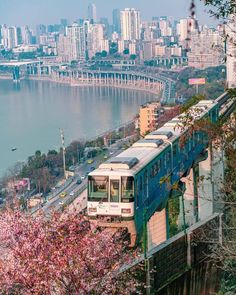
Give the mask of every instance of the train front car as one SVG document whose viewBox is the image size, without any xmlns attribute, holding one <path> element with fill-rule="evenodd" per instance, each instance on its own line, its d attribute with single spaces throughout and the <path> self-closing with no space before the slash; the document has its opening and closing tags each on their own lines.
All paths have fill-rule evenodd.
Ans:
<svg viewBox="0 0 236 295">
<path fill-rule="evenodd" d="M 127 228 L 130 235 L 130 245 L 134 247 L 136 239 L 136 230 L 134 220 L 134 176 L 129 169 L 138 162 L 136 158 L 115 157 L 100 165 L 99 168 L 90 173 L 88 177 L 88 194 L 87 213 L 91 221 L 100 227 L 121 228 Z"/>
</svg>

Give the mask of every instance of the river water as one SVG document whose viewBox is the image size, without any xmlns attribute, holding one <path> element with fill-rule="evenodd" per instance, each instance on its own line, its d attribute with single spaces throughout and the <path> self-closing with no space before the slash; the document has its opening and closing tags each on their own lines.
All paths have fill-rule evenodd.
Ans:
<svg viewBox="0 0 236 295">
<path fill-rule="evenodd" d="M 38 149 L 45 153 L 50 149 L 59 149 L 60 145 L 60 128 L 64 128 L 65 138 L 65 143 L 68 144 L 75 139 L 81 139 L 86 140 L 102 133 L 110 129 L 114 129 L 121 124 L 131 120 L 138 111 L 140 105 L 146 102 L 156 100 L 155 95 L 144 92 L 135 91 L 126 89 L 97 87 L 72 87 L 65 85 L 44 81 L 21 81 L 20 85 L 16 85 L 10 80 L 0 80 L 0 177 L 6 172 L 8 168 L 18 161 L 24 161 Z M 12 151 L 13 147 L 17 150 Z"/>
</svg>

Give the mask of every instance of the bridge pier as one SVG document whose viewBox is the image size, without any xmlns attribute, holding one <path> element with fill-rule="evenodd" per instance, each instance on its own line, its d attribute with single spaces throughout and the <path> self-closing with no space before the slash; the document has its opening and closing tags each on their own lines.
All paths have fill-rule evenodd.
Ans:
<svg viewBox="0 0 236 295">
<path fill-rule="evenodd" d="M 19 66 L 15 66 L 13 69 L 13 82 L 19 82 L 20 80 L 20 67 Z"/>
<path fill-rule="evenodd" d="M 147 235 L 148 239 L 147 243 L 148 247 L 148 250 L 152 250 L 151 249 L 167 240 L 167 231 L 168 233 L 167 224 L 167 213 L 165 207 L 163 210 L 159 212 L 155 212 L 147 223 Z"/>
<path fill-rule="evenodd" d="M 185 177 L 181 178 L 181 180 L 185 185 L 185 190 L 182 197 L 180 197 L 179 229 L 184 227 L 184 222 L 188 227 L 200 220 L 204 220 L 208 218 L 217 212 L 222 212 L 222 204 L 220 198 L 222 194 L 221 190 L 224 179 L 224 154 L 221 148 L 215 148 L 211 146 L 208 149 L 208 156 L 206 160 L 201 161 L 191 169 L 189 174 Z"/>
<path fill-rule="evenodd" d="M 192 167 L 188 176 L 181 178 L 181 180 L 185 185 L 185 192 L 184 192 L 182 197 L 180 197 L 181 199 L 180 213 L 179 220 L 179 227 L 183 228 L 183 227 L 192 225 L 198 221 L 198 201 L 197 182 L 198 172 L 196 168 L 197 167 Z"/>
<path fill-rule="evenodd" d="M 214 199 L 214 186 L 212 176 L 212 154 L 211 149 L 208 149 L 208 157 L 205 161 L 201 161 L 199 164 L 199 179 L 198 186 L 199 200 L 198 198 L 199 204 L 199 220 L 203 220 L 212 215 L 214 211 L 214 207 L 213 203 Z"/>
<path fill-rule="evenodd" d="M 208 150 L 208 157 L 206 160 L 199 163 L 199 185 L 198 183 L 199 189 L 199 216 L 201 220 L 203 220 L 211 215 L 216 212 L 222 212 L 222 202 L 221 204 L 222 187 L 224 180 L 224 169 L 225 171 L 224 162 L 224 151 L 219 147 L 215 147 L 211 146 Z"/>
</svg>

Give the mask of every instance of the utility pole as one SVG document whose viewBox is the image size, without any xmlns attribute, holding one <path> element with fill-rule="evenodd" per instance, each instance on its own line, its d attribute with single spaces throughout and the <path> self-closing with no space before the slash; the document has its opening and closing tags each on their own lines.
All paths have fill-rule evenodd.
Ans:
<svg viewBox="0 0 236 295">
<path fill-rule="evenodd" d="M 65 156 L 65 146 L 64 137 L 64 133 L 63 129 L 60 129 L 61 136 L 62 148 L 63 160 L 63 164 L 64 178 L 67 179 L 66 175 L 66 171 Z"/>
</svg>

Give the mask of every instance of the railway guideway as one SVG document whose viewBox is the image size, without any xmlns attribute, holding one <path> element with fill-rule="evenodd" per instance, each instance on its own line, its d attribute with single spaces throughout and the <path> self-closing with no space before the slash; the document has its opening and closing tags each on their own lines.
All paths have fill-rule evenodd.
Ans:
<svg viewBox="0 0 236 295">
<path fill-rule="evenodd" d="M 198 221 L 202 221 L 211 216 L 216 212 L 220 210 L 215 203 L 215 198 L 216 194 L 220 193 L 220 187 L 224 178 L 224 162 L 223 151 L 213 146 L 204 145 L 204 148 L 199 149 L 199 153 L 189 162 L 189 166 L 185 165 L 185 169 L 177 178 L 181 188 L 174 193 L 169 191 L 163 192 L 166 196 L 165 198 L 161 195 L 157 197 L 168 200 L 161 205 L 150 199 L 143 211 L 139 212 L 135 211 L 135 215 L 139 214 L 138 218 L 135 217 L 135 221 L 109 222 L 109 216 L 104 219 L 97 220 L 98 225 L 102 227 L 127 227 L 131 237 L 131 244 L 133 246 L 138 234 L 142 236 L 145 246 L 148 250 L 163 242 L 169 238 L 169 222 L 168 224 L 169 215 L 167 202 L 175 197 L 179 199 L 179 214 L 177 222 L 179 229 L 185 229 Z M 235 106 L 235 98 L 232 99 L 228 93 L 225 93 L 214 101 L 201 101 L 200 107 L 208 108 L 206 106 L 208 103 L 211 110 L 210 104 L 217 105 L 220 118 L 229 116 Z M 200 183 L 197 181 L 199 178 L 204 180 Z M 166 127 L 171 126 L 169 121 Z"/>
</svg>

